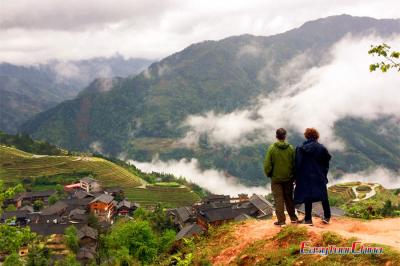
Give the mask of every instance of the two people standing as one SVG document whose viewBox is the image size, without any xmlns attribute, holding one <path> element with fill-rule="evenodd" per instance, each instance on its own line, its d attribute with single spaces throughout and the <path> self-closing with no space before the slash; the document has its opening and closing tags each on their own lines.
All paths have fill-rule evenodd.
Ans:
<svg viewBox="0 0 400 266">
<path fill-rule="evenodd" d="M 284 225 L 286 218 L 284 211 L 285 206 L 292 223 L 302 223 L 312 225 L 312 203 L 321 201 L 324 212 L 323 223 L 329 223 L 331 215 L 326 184 L 328 183 L 327 175 L 329 168 L 329 164 L 331 157 L 328 151 L 323 145 L 318 142 L 319 134 L 317 130 L 313 128 L 307 128 L 304 134 L 306 141 L 295 149 L 290 144 L 286 142 L 286 130 L 280 127 L 276 132 L 277 141 L 268 148 L 264 163 L 264 171 L 267 176 L 271 178 L 271 190 L 274 198 L 277 220 L 274 225 Z M 303 220 L 299 221 L 295 213 L 295 204 L 305 203 L 305 216 Z M 296 186 L 294 189 L 294 182 Z"/>
</svg>

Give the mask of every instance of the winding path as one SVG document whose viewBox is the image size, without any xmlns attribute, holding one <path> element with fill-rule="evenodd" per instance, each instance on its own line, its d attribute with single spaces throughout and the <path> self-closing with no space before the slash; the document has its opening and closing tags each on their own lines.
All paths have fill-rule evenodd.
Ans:
<svg viewBox="0 0 400 266">
<path fill-rule="evenodd" d="M 368 184 L 361 184 L 361 185 L 353 186 L 352 189 L 356 197 L 353 201 L 356 202 L 363 200 L 365 200 L 372 197 L 376 195 L 376 193 L 375 188 L 379 186 L 379 184 L 375 184 L 372 186 Z M 364 198 L 361 199 L 357 197 L 359 196 L 357 195 L 361 194 L 357 191 L 357 187 L 362 186 L 369 186 L 371 189 L 371 191 L 365 194 Z"/>
</svg>

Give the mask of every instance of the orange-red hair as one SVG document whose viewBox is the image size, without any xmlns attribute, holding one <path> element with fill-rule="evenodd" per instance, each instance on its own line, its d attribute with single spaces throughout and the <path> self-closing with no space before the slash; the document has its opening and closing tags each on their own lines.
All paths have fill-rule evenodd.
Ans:
<svg viewBox="0 0 400 266">
<path fill-rule="evenodd" d="M 310 139 L 317 140 L 319 139 L 319 132 L 314 128 L 306 128 L 305 133 L 304 131 L 304 136 L 306 139 Z"/>
</svg>

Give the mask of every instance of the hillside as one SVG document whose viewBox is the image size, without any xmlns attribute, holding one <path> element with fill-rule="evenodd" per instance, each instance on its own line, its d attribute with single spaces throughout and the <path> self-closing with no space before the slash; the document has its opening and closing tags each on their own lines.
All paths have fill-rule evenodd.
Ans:
<svg viewBox="0 0 400 266">
<path fill-rule="evenodd" d="M 55 60 L 47 63 L 33 66 L 23 66 L 0 62 L 0 130 L 10 133 L 15 133 L 20 125 L 37 113 L 44 111 L 52 107 L 61 102 L 74 97 L 84 88 L 90 84 L 95 78 L 111 78 L 115 76 L 127 77 L 130 75 L 136 74 L 149 65 L 151 61 L 143 59 L 125 59 L 121 56 L 117 55 L 109 58 L 95 58 L 87 60 L 60 62 Z"/>
<path fill-rule="evenodd" d="M 183 138 L 188 129 L 183 123 L 189 115 L 199 115 L 211 111 L 224 114 L 237 110 L 249 108 L 259 96 L 271 95 L 287 82 L 292 82 L 300 78 L 302 73 L 311 68 L 327 64 L 330 59 L 325 53 L 337 42 L 350 34 L 355 37 L 367 36 L 372 32 L 378 35 L 385 36 L 400 33 L 400 20 L 378 19 L 340 15 L 308 22 L 298 28 L 272 36 L 258 36 L 246 35 L 236 36 L 217 41 L 206 41 L 192 45 L 152 65 L 139 75 L 121 80 L 109 92 L 81 95 L 72 100 L 64 102 L 30 120 L 20 128 L 38 139 L 43 139 L 72 150 L 94 150 L 115 156 L 121 153 L 136 160 L 148 161 L 158 153 L 161 160 L 188 158 L 198 158 L 202 169 L 213 168 L 222 169 L 231 175 L 239 177 L 241 182 L 249 185 L 266 184 L 261 164 L 267 145 L 260 140 L 241 147 L 210 143 L 207 133 L 202 135 L 196 148 L 192 148 L 179 145 L 179 140 Z M 375 129 L 385 124 L 389 131 L 400 132 L 400 126 L 388 118 L 383 117 L 374 122 L 367 122 L 361 119 L 347 118 L 336 123 L 335 128 L 336 133 L 346 145 L 346 151 L 335 153 L 332 165 L 333 173 L 355 172 L 379 166 L 383 166 L 396 171 L 400 162 L 400 147 L 398 134 L 388 134 L 383 137 L 383 132 Z M 281 70 L 306 52 L 307 60 L 286 78 L 282 78 Z M 293 143 L 299 143 L 302 137 L 297 135 L 290 138 Z"/>
<path fill-rule="evenodd" d="M 181 243 L 175 256 L 168 261 L 183 262 L 195 265 L 398 265 L 400 261 L 400 229 L 392 225 L 400 223 L 400 218 L 366 222 L 345 218 L 334 218 L 330 225 L 316 224 L 312 227 L 299 225 L 281 228 L 273 225 L 271 220 L 259 221 L 248 221 L 229 224 L 212 230 L 208 235 Z M 384 247 L 384 253 L 377 255 L 356 255 L 352 254 L 342 255 L 329 254 L 325 256 L 299 253 L 301 241 L 310 241 L 309 245 L 323 247 L 330 245 L 335 245 L 339 247 L 347 247 L 357 240 L 370 245 L 374 242 L 376 246 Z"/>
<path fill-rule="evenodd" d="M 42 190 L 54 187 L 57 183 L 64 184 L 76 181 L 81 177 L 91 175 L 100 181 L 105 187 L 113 187 L 118 186 L 124 189 L 127 198 L 146 206 L 161 203 L 167 204 L 170 206 L 181 206 L 194 203 L 200 199 L 198 195 L 185 186 L 174 187 L 151 185 L 146 186 L 146 182 L 131 171 L 112 162 L 101 158 L 89 156 L 59 156 L 37 155 L 29 153 L 10 147 L 4 146 L 0 146 L 0 179 L 7 184 L 15 184 L 22 183 L 35 190 Z"/>
</svg>

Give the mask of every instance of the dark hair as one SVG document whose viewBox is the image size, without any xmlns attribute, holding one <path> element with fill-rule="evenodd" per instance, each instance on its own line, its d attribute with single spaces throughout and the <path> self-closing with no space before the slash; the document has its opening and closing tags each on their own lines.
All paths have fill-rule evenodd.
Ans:
<svg viewBox="0 0 400 266">
<path fill-rule="evenodd" d="M 308 140 L 318 140 L 319 138 L 319 132 L 314 128 L 306 128 L 306 129 L 304 133 L 304 137 Z"/>
<path fill-rule="evenodd" d="M 277 128 L 276 134 L 276 138 L 279 140 L 285 140 L 286 138 L 286 133 L 287 133 L 285 129 L 283 128 L 279 128 L 278 130 Z"/>
</svg>

